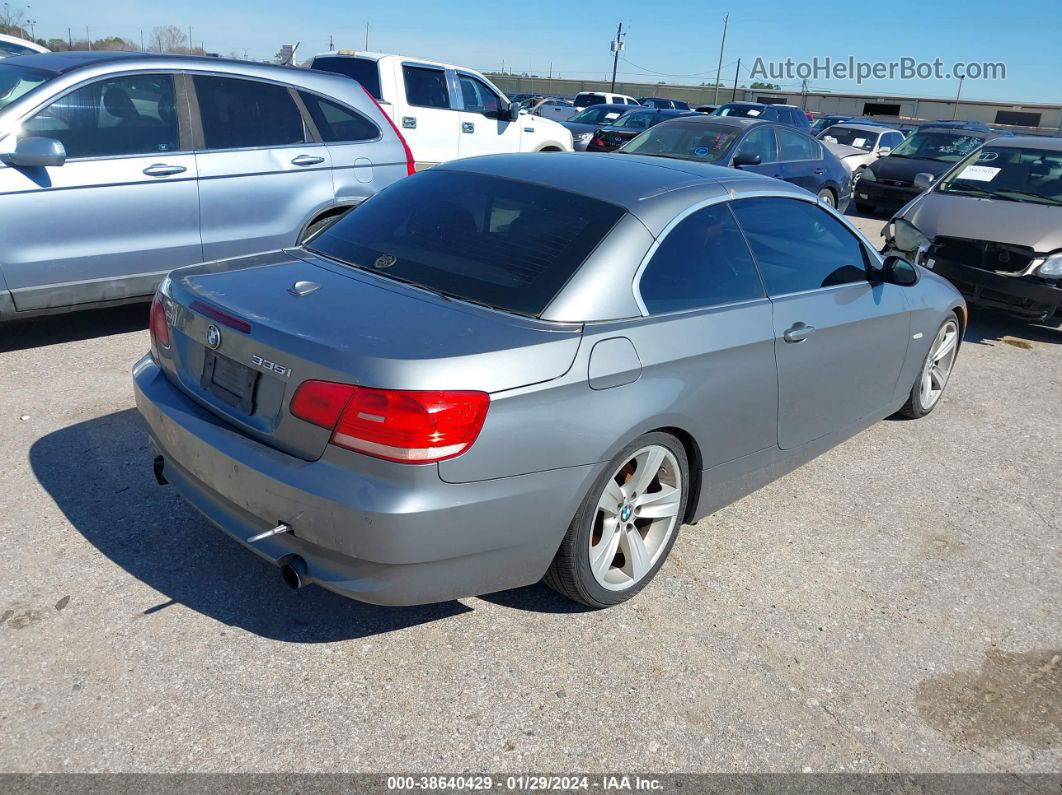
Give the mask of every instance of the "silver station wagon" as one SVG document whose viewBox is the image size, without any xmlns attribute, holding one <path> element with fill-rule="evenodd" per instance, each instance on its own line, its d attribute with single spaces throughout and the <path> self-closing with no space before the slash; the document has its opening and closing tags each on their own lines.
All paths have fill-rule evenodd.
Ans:
<svg viewBox="0 0 1062 795">
<path fill-rule="evenodd" d="M 174 268 L 210 260 L 282 248 L 306 239 L 336 216 L 412 171 L 412 158 L 392 123 L 358 84 L 336 75 L 213 58 L 107 52 L 70 52 L 21 56 L 0 61 L 0 239 L 0 320 L 150 298 L 162 277 Z"/>
<path fill-rule="evenodd" d="M 133 368 L 136 401 L 150 431 L 155 473 L 222 529 L 280 567 L 285 581 L 297 587 L 310 582 L 361 600 L 394 605 L 439 601 L 544 581 L 575 600 L 600 608 L 637 594 L 663 564 L 682 524 L 696 521 L 896 411 L 920 418 L 937 406 L 956 357 L 966 315 L 962 298 L 946 280 L 901 258 L 883 259 L 846 220 L 800 187 L 731 169 L 630 154 L 503 155 L 455 161 L 414 175 L 382 191 L 301 248 L 201 265 L 175 272 L 162 285 L 151 312 L 152 350 Z"/>
</svg>

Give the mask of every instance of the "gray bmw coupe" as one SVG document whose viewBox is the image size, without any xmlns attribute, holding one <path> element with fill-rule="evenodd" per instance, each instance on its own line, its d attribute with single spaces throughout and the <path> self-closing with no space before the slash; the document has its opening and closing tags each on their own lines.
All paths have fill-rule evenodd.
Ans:
<svg viewBox="0 0 1062 795">
<path fill-rule="evenodd" d="M 846 220 L 802 189 L 771 178 L 691 162 L 639 156 L 518 154 L 459 160 L 399 181 L 302 247 L 175 270 L 161 286 L 151 310 L 151 352 L 133 367 L 137 404 L 149 427 L 157 479 L 168 482 L 218 527 L 282 568 L 283 579 L 296 588 L 309 582 L 373 604 L 416 604 L 496 591 L 540 581 L 591 607 L 627 600 L 653 579 L 681 528 L 754 490 L 889 414 L 925 415 L 938 404 L 955 360 L 966 320 L 963 299 L 947 281 L 898 257 L 884 260 Z"/>
</svg>

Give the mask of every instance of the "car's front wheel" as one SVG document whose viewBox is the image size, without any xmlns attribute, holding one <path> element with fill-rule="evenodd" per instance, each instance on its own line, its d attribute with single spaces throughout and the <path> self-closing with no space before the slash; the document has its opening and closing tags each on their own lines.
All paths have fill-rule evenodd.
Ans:
<svg viewBox="0 0 1062 795">
<path fill-rule="evenodd" d="M 684 515 L 690 491 L 689 463 L 683 446 L 670 434 L 654 432 L 635 440 L 616 456 L 593 485 L 576 514 L 544 580 L 548 585 L 569 598 L 595 608 L 605 607 L 623 602 L 638 593 L 656 574 L 673 545 Z"/>
<path fill-rule="evenodd" d="M 915 419 L 925 416 L 933 410 L 938 403 L 949 380 L 957 355 L 960 339 L 960 330 L 957 318 L 953 313 L 942 323 L 931 344 L 918 377 L 912 388 L 908 401 L 901 410 L 902 414 Z"/>
</svg>

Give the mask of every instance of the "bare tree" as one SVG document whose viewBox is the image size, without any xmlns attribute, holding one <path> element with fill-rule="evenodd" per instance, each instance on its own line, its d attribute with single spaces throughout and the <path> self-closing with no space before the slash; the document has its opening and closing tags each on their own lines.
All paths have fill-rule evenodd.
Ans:
<svg viewBox="0 0 1062 795">
<path fill-rule="evenodd" d="M 152 39 L 158 52 L 176 52 L 183 49 L 187 39 L 186 35 L 177 25 L 167 25 L 154 28 L 152 34 Z"/>
<path fill-rule="evenodd" d="M 8 3 L 5 2 L 0 5 L 0 33 L 17 36 L 21 38 L 29 39 L 29 31 L 25 28 L 26 14 L 25 9 L 18 7 L 13 7 Z"/>
</svg>

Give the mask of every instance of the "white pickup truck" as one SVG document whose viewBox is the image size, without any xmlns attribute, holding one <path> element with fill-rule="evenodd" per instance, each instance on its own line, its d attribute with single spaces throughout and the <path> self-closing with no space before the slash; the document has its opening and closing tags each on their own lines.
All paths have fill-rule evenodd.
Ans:
<svg viewBox="0 0 1062 795">
<path fill-rule="evenodd" d="M 559 123 L 523 112 L 481 74 L 467 68 L 398 55 L 341 50 L 317 55 L 308 63 L 311 69 L 338 73 L 357 80 L 377 101 L 406 139 L 418 169 L 461 157 L 510 152 L 573 151 L 571 133 Z"/>
</svg>

